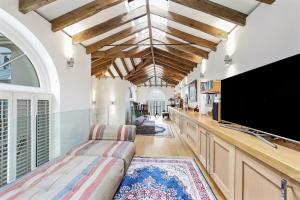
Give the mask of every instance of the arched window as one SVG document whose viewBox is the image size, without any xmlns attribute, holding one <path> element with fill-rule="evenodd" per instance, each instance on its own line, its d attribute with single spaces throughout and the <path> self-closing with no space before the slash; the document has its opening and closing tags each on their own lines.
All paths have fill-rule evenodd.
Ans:
<svg viewBox="0 0 300 200">
<path fill-rule="evenodd" d="M 50 159 L 50 141 L 51 137 L 50 128 L 51 122 L 50 118 L 51 108 L 51 95 L 42 93 L 40 86 L 40 82 L 37 74 L 35 68 L 25 53 L 12 41 L 0 33 L 0 84 L 4 84 L 4 90 L 0 92 L 0 188 L 10 182 L 26 174 L 35 168 L 49 161 Z M 26 86 L 20 92 L 19 86 Z"/>
<path fill-rule="evenodd" d="M 10 40 L 2 34 L 0 32 L 0 83 L 12 84 L 17 85 L 36 87 L 40 87 L 39 79 L 35 70 L 32 64 L 25 53 L 20 49 Z"/>
</svg>

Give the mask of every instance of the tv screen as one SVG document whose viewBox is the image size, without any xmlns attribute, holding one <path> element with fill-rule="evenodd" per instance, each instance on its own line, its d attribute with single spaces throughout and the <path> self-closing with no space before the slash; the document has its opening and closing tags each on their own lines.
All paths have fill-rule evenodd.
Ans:
<svg viewBox="0 0 300 200">
<path fill-rule="evenodd" d="M 221 85 L 221 120 L 234 123 L 281 137 L 300 142 L 300 57 L 300 53 L 298 55 L 281 60 L 271 64 L 222 80 Z"/>
</svg>

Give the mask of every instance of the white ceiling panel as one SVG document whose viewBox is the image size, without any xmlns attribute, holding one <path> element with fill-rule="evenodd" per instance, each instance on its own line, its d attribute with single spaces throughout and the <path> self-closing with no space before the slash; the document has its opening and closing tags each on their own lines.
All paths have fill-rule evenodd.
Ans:
<svg viewBox="0 0 300 200">
<path fill-rule="evenodd" d="M 258 1 L 252 0 L 210 0 L 214 2 L 222 5 L 233 9 L 241 12 L 247 14 L 251 13 L 251 12 L 259 3 Z"/>
<path fill-rule="evenodd" d="M 56 0 L 56 1 L 40 8 L 38 11 L 40 13 L 49 20 L 51 20 L 60 16 L 71 11 L 80 7 L 93 1 L 94 0 Z"/>
</svg>

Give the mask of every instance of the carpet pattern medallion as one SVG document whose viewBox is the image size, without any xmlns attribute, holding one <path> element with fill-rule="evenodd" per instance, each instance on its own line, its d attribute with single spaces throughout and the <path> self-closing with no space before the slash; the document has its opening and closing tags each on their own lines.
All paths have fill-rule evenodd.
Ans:
<svg viewBox="0 0 300 200">
<path fill-rule="evenodd" d="M 216 200 L 216 198 L 198 167 L 193 159 L 187 158 L 134 158 L 115 196 L 114 200 Z"/>
</svg>

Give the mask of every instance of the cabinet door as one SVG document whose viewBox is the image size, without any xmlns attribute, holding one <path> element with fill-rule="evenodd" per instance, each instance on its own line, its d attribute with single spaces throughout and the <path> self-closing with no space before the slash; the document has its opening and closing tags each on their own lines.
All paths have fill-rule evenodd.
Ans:
<svg viewBox="0 0 300 200">
<path fill-rule="evenodd" d="M 208 154 L 208 150 L 207 148 L 209 147 L 208 142 L 209 142 L 207 134 L 209 134 L 206 130 L 199 126 L 199 133 L 200 147 L 198 157 L 201 162 L 206 169 L 208 169 L 208 162 L 207 164 L 208 158 L 207 160 Z"/>
<path fill-rule="evenodd" d="M 295 181 L 290 181 L 289 183 L 288 181 L 287 190 L 287 200 L 300 200 L 300 183 L 296 183 Z"/>
<path fill-rule="evenodd" d="M 235 198 L 239 200 L 264 200 L 268 199 L 277 200 L 282 200 L 281 195 L 281 181 L 282 179 L 279 173 L 268 167 L 267 167 L 249 155 L 237 149 L 236 154 L 236 187 L 235 189 L 236 193 Z M 287 198 L 288 200 L 292 200 L 292 198 Z"/>
<path fill-rule="evenodd" d="M 211 176 L 220 189 L 224 195 L 228 200 L 233 200 L 234 198 L 234 189 L 235 163 L 235 147 L 227 143 L 214 135 L 211 134 L 210 145 L 210 167 L 209 171 Z"/>
<path fill-rule="evenodd" d="M 200 151 L 200 142 L 198 130 L 198 125 L 195 123 L 189 120 L 187 122 L 187 133 L 186 138 L 187 136 L 187 141 L 189 145 L 192 149 L 196 155 L 199 155 Z"/>
</svg>

